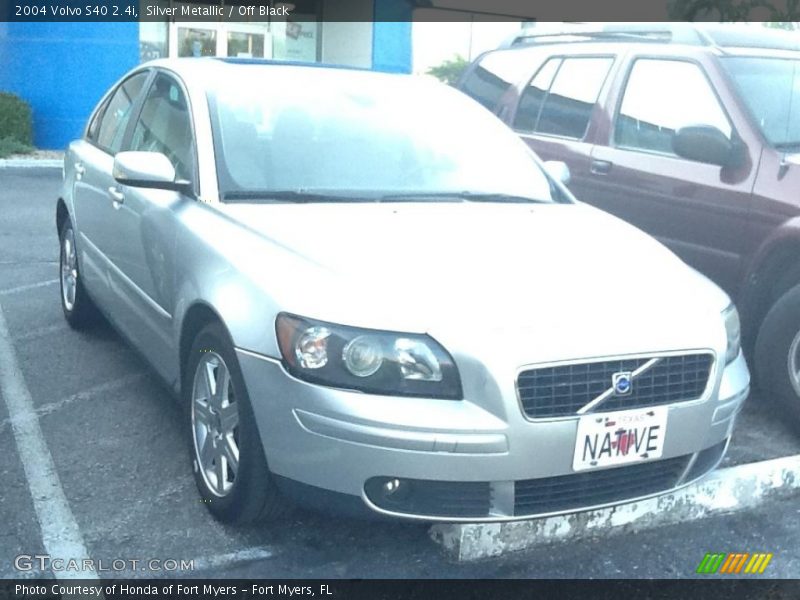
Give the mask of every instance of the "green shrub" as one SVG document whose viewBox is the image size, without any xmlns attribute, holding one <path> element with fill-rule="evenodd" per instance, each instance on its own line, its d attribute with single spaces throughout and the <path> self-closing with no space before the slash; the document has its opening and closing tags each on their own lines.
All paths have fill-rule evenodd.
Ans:
<svg viewBox="0 0 800 600">
<path fill-rule="evenodd" d="M 14 140 L 29 147 L 32 143 L 32 116 L 30 106 L 24 101 L 13 94 L 0 92 L 0 140 L 7 138 Z"/>
<path fill-rule="evenodd" d="M 3 138 L 0 138 L 0 159 L 6 158 L 11 155 L 16 154 L 25 154 L 33 151 L 32 147 L 13 138 L 7 137 Z"/>
<path fill-rule="evenodd" d="M 446 60 L 440 64 L 432 67 L 427 70 L 427 74 L 433 75 L 445 83 L 455 85 L 463 72 L 471 64 L 462 55 L 455 55 L 452 59 Z"/>
</svg>

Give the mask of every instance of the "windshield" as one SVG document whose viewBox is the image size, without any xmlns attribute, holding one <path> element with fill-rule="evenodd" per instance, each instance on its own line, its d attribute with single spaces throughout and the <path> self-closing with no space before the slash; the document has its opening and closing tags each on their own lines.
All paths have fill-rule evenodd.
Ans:
<svg viewBox="0 0 800 600">
<path fill-rule="evenodd" d="M 523 201 L 552 202 L 556 193 L 525 144 L 493 115 L 457 91 L 436 82 L 409 77 L 347 71 L 273 67 L 241 73 L 216 83 L 209 95 L 221 198 L 226 201 L 465 201 Z"/>
<path fill-rule="evenodd" d="M 724 57 L 723 63 L 735 82 L 739 91 L 765 137 L 772 146 L 779 148 L 800 150 L 800 60 L 756 57 Z"/>
</svg>

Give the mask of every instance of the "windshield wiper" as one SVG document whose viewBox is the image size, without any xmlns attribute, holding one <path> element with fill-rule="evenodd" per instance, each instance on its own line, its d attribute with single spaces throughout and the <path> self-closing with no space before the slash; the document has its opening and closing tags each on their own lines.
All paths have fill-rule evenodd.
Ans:
<svg viewBox="0 0 800 600">
<path fill-rule="evenodd" d="M 546 201 L 526 196 L 502 193 L 475 193 L 467 192 L 464 196 L 465 199 L 475 202 L 489 202 L 512 203 L 549 203 Z"/>
<path fill-rule="evenodd" d="M 465 191 L 455 191 L 451 192 L 413 192 L 398 194 L 391 194 L 380 196 L 380 202 L 413 202 L 419 200 L 430 200 L 460 202 L 468 201 L 477 202 L 525 203 L 544 203 L 544 201 L 529 197 L 517 195 L 500 193 L 488 193 Z"/>
<path fill-rule="evenodd" d="M 363 200 L 356 196 L 332 192 L 304 190 L 301 189 L 297 190 L 263 190 L 229 191 L 224 193 L 222 197 L 223 202 L 258 202 L 271 203 L 269 202 L 281 203 L 285 202 L 302 204 L 303 203 L 308 203 L 332 201 L 358 201 Z"/>
</svg>

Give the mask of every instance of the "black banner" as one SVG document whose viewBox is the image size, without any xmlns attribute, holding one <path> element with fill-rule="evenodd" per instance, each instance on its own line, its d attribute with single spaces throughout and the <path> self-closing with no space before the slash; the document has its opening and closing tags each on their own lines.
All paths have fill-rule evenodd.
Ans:
<svg viewBox="0 0 800 600">
<path fill-rule="evenodd" d="M 714 578 L 690 580 L 200 580 L 196 579 L 158 580 L 7 580 L 0 582 L 0 598 L 23 600 L 79 599 L 134 600 L 144 599 L 219 600 L 239 600 L 302 599 L 313 598 L 321 600 L 468 600 L 488 598 L 550 599 L 617 600 L 621 598 L 654 599 L 724 598 L 730 600 L 743 598 L 796 599 L 800 593 L 800 580 L 773 581 L 760 579 L 732 580 Z"/>
<path fill-rule="evenodd" d="M 47 22 L 61 21 L 84 22 L 131 22 L 140 21 L 159 22 L 178 21 L 267 22 L 275 20 L 313 21 L 340 20 L 359 22 L 402 21 L 485 21 L 508 20 L 551 21 L 765 21 L 788 22 L 800 21 L 800 3 L 796 0 L 609 0 L 590 2 L 586 0 L 412 0 L 191 0 L 179 2 L 171 0 L 0 0 L 0 21 Z M 335 11 L 325 10 L 331 2 L 335 2 Z"/>
</svg>

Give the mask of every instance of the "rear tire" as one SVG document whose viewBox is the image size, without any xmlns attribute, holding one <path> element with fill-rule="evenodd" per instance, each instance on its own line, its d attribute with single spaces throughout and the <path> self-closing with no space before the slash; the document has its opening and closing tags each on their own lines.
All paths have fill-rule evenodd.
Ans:
<svg viewBox="0 0 800 600">
<path fill-rule="evenodd" d="M 800 284 L 782 294 L 766 315 L 757 337 L 755 349 L 755 365 L 760 387 L 774 393 L 796 420 L 800 424 Z"/>
<path fill-rule="evenodd" d="M 70 326 L 75 329 L 85 329 L 97 322 L 99 312 L 84 287 L 79 268 L 74 229 L 70 219 L 66 219 L 62 225 L 59 234 L 60 248 L 59 273 L 61 305 L 65 318 Z"/>
<path fill-rule="evenodd" d="M 195 338 L 187 362 L 182 389 L 195 481 L 204 503 L 213 516 L 222 522 L 238 525 L 279 518 L 288 512 L 290 505 L 280 494 L 268 466 L 248 394 L 234 350 L 227 333 L 220 324 L 212 323 L 203 328 Z"/>
</svg>

